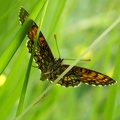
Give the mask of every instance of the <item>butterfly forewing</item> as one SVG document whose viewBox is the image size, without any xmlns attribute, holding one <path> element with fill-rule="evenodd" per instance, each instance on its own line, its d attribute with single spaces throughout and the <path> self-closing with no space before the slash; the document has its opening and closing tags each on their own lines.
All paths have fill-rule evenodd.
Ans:
<svg viewBox="0 0 120 120">
<path fill-rule="evenodd" d="M 38 67 L 43 73 L 47 71 L 47 67 L 49 63 L 49 62 L 53 62 L 54 60 L 53 54 L 52 53 L 43 35 L 41 31 L 40 31 L 38 40 L 36 50 L 35 48 L 34 59 L 36 63 L 37 63 Z M 31 53 L 34 45 L 34 41 L 35 41 L 38 28 L 37 24 L 34 22 L 32 26 L 28 32 L 27 37 L 28 35 L 29 40 L 27 42 L 27 46 L 30 53 Z M 22 7 L 21 6 L 19 13 L 19 19 L 21 23 L 22 24 L 23 24 L 29 15 L 29 13 Z"/>
<path fill-rule="evenodd" d="M 26 20 L 27 19 L 29 14 L 28 13 L 23 7 L 20 7 L 19 14 L 19 20 L 22 25 Z"/>
<path fill-rule="evenodd" d="M 95 86 L 102 85 L 100 86 L 111 85 L 115 83 L 115 81 L 113 79 L 108 76 L 98 72 L 94 71 L 90 69 L 79 67 L 75 66 L 71 69 L 73 73 L 74 75 L 75 73 L 76 77 L 78 77 L 81 81 L 81 82 L 91 85 L 97 85 Z"/>
</svg>

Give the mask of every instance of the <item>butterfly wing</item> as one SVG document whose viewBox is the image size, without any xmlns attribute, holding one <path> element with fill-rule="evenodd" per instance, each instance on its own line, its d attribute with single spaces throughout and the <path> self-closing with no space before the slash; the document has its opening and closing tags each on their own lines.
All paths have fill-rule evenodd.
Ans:
<svg viewBox="0 0 120 120">
<path fill-rule="evenodd" d="M 58 81 L 58 85 L 59 84 L 66 87 L 73 86 L 73 87 L 76 86 L 80 85 L 81 82 L 89 85 L 98 86 L 106 86 L 114 84 L 116 81 L 111 78 L 108 76 L 103 74 L 90 69 L 80 67 L 76 66 L 74 66 L 68 73 L 67 72 L 65 76 L 64 74 L 64 77 Z M 68 65 L 62 65 L 62 66 L 58 68 L 59 69 L 55 71 L 49 75 L 49 80 L 52 82 L 64 71 L 70 66 Z"/>
<path fill-rule="evenodd" d="M 49 63 L 50 62 L 54 62 L 54 58 L 52 53 L 46 41 L 46 40 L 41 31 L 40 30 L 38 41 L 36 49 L 35 47 L 34 59 L 38 66 L 38 67 L 42 72 L 43 73 L 47 71 L 47 67 Z M 34 41 L 35 41 L 38 28 L 37 24 L 34 22 L 32 26 L 28 32 L 27 37 L 28 35 L 29 40 L 27 42 L 27 46 L 30 53 L 31 53 L 34 45 Z M 23 7 L 21 7 L 19 13 L 19 20 L 22 25 L 26 20 L 28 18 L 29 14 Z"/>
<path fill-rule="evenodd" d="M 21 25 L 25 22 L 29 15 L 29 13 L 22 7 L 20 7 L 19 13 L 18 17 L 19 15 L 19 20 Z"/>
</svg>

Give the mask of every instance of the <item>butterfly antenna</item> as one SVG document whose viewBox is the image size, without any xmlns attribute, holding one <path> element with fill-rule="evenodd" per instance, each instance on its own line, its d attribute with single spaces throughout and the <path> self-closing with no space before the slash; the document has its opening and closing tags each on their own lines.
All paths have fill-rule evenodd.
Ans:
<svg viewBox="0 0 120 120">
<path fill-rule="evenodd" d="M 90 59 L 80 59 L 80 61 L 88 61 L 88 62 L 92 60 Z M 74 59 L 63 59 L 66 60 L 76 60 Z"/>
<path fill-rule="evenodd" d="M 58 46 L 56 34 L 54 34 L 55 41 L 56 43 L 57 49 L 59 56 L 60 59 L 60 54 Z"/>
</svg>

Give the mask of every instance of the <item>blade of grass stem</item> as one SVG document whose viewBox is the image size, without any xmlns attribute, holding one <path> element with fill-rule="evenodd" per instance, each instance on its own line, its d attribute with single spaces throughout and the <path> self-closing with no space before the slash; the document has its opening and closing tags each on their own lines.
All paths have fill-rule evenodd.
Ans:
<svg viewBox="0 0 120 120">
<path fill-rule="evenodd" d="M 84 55 L 97 44 L 98 44 L 98 42 L 110 32 L 120 21 L 120 17 L 114 22 L 112 22 L 114 23 L 103 32 L 105 33 L 102 33 L 89 47 L 78 57 L 79 58 L 75 60 L 62 74 L 51 84 L 43 91 L 39 97 L 26 108 L 15 120 L 18 120 L 20 118 L 27 112 L 37 103 L 48 93 L 46 92 L 50 92 L 49 91 L 62 77 L 76 64 L 77 64 Z"/>
<path fill-rule="evenodd" d="M 66 2 L 65 0 L 62 0 L 60 4 L 59 1 L 56 9 L 58 11 L 55 11 L 55 13 L 51 22 L 51 26 L 48 33 L 49 33 L 48 38 L 51 36 L 51 32 L 54 30 L 59 19 L 59 17 L 61 14 Z"/>
<path fill-rule="evenodd" d="M 10 44 L 1 56 L 0 59 L 0 74 L 1 74 L 9 63 L 12 58 L 17 50 L 24 39 L 24 38 L 26 35 L 29 29 L 32 24 L 32 20 L 29 19 L 17 33 L 13 39 Z"/>
<path fill-rule="evenodd" d="M 117 95 L 117 91 L 119 86 L 118 84 L 115 85 L 110 88 L 110 89 L 107 100 L 104 112 L 104 119 L 107 120 L 113 120 L 114 118 L 115 109 L 116 103 L 115 105 Z M 120 71 L 120 63 L 119 65 L 120 57 L 120 53 L 119 55 L 120 51 L 120 41 L 118 44 L 118 50 L 116 54 L 117 54 L 115 64 L 114 73 L 113 74 L 114 78 L 116 78 L 116 81 L 118 77 L 119 79 L 119 74 L 116 72 Z"/>
<path fill-rule="evenodd" d="M 21 94 L 19 103 L 16 115 L 16 117 L 22 112 L 25 98 L 27 87 L 30 73 L 32 62 L 34 55 L 35 47 L 36 47 L 39 35 L 39 27 L 38 29 L 36 39 L 34 43 L 34 48 L 33 46 L 32 54 L 31 54 L 28 66 L 25 78 L 23 85 L 22 91 Z M 36 6 L 34 11 L 30 14 L 30 18 L 33 17 L 34 17 L 35 20 L 35 16 L 36 18 L 38 14 L 37 15 L 35 11 L 37 11 L 37 13 L 39 13 L 40 12 L 42 8 L 45 3 L 46 0 L 42 0 L 42 2 L 41 0 L 37 6 Z M 41 29 L 41 26 L 40 27 Z"/>
</svg>

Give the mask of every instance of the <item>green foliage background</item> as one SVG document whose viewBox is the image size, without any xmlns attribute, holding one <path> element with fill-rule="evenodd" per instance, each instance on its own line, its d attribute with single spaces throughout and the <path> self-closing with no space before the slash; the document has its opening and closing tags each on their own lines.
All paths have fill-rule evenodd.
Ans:
<svg viewBox="0 0 120 120">
<path fill-rule="evenodd" d="M 119 103 L 120 96 L 119 94 L 120 90 L 120 86 L 119 82 L 120 78 L 120 63 L 119 65 L 120 57 L 120 31 L 120 23 L 115 28 L 96 45 L 84 58 L 89 58 L 93 61 L 89 62 L 79 62 L 77 66 L 82 66 L 101 72 L 110 76 L 114 78 L 118 82 L 115 85 L 106 87 L 95 87 L 82 84 L 78 87 L 72 88 L 66 88 L 56 85 L 52 88 L 42 100 L 36 105 L 29 110 L 21 119 L 24 120 L 62 120 L 120 120 L 120 101 Z M 55 57 L 58 58 L 58 53 L 55 42 L 54 38 L 54 34 L 58 35 L 57 36 L 57 40 L 60 52 L 61 58 L 69 59 L 76 58 L 100 35 L 120 16 L 120 0 L 55 0 L 50 0 L 48 4 L 47 10 L 45 16 L 42 27 L 42 31 Z M 13 120 L 15 117 L 22 88 L 28 64 L 30 56 L 27 49 L 25 45 L 26 43 L 27 37 L 26 37 L 16 52 L 10 60 L 10 62 L 2 73 L 6 78 L 5 82 L 2 83 L 3 80 L 0 76 L 0 120 Z M 0 31 L 0 55 L 1 57 L 10 45 L 14 37 L 17 33 L 21 27 L 18 20 L 18 15 L 19 7 L 22 6 L 30 13 L 34 10 L 36 5 L 38 4 L 39 0 L 19 1 L 11 0 L 13 1 L 0 1 L 0 24 L 1 22 Z M 32 67 L 29 78 L 29 82 L 27 87 L 27 91 L 25 99 L 24 109 L 39 96 L 46 87 L 50 84 L 49 81 L 40 82 L 40 71 L 36 68 Z M 0 65 L 1 63 L 5 64 L 6 58 L 11 54 L 11 50 L 4 55 L 4 59 L 0 59 Z M 68 60 L 64 60 L 64 64 L 70 64 L 74 61 Z M 36 22 L 40 21 L 36 18 Z M 35 65 L 34 61 L 32 64 Z"/>
</svg>

